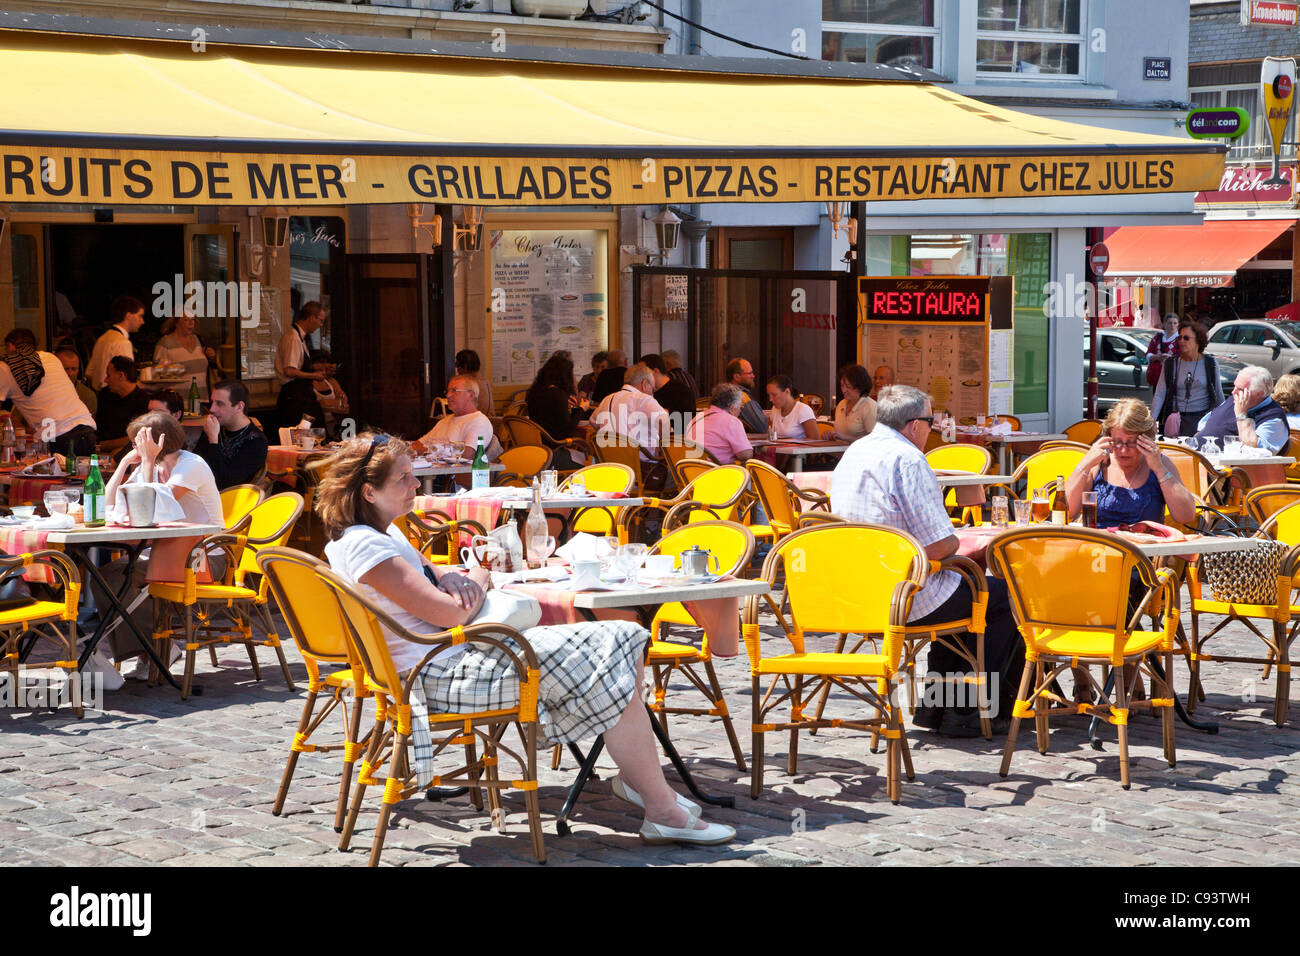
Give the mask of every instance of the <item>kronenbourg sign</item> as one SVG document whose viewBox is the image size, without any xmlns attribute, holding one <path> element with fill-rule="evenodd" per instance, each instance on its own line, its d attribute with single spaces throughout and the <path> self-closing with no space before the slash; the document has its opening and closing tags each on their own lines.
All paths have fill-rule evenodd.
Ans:
<svg viewBox="0 0 1300 956">
<path fill-rule="evenodd" d="M 1267 57 L 1263 60 L 1261 72 L 1261 90 L 1273 151 L 1273 175 L 1264 183 L 1281 186 L 1286 183 L 1280 172 L 1280 156 L 1283 136 L 1294 104 L 1296 73 L 1296 62 L 1294 58 Z"/>
</svg>

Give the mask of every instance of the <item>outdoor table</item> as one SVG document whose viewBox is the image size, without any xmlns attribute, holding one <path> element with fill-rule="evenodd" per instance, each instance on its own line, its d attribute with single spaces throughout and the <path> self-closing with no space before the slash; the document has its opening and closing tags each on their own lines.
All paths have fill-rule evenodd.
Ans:
<svg viewBox="0 0 1300 956">
<path fill-rule="evenodd" d="M 572 608 L 589 620 L 597 620 L 596 612 L 603 610 L 633 610 L 648 629 L 659 606 L 665 603 L 747 597 L 767 593 L 769 589 L 767 582 L 753 579 L 724 578 L 708 583 L 631 586 L 602 590 L 571 591 L 556 585 L 537 584 L 508 586 L 538 596 L 545 604 L 549 597 L 545 591 L 572 598 Z M 651 726 L 663 750 L 681 779 L 695 799 L 703 803 L 724 807 L 734 806 L 734 798 L 709 796 L 702 792 L 657 718 L 646 704 Z M 604 745 L 602 735 L 597 737 L 590 751 L 581 759 L 579 772 L 556 819 L 557 833 L 562 836 L 569 834 L 568 818 L 588 779 L 592 777 L 596 761 Z"/>
<path fill-rule="evenodd" d="M 1268 484 L 1277 484 L 1286 483 L 1286 469 L 1297 460 L 1293 457 L 1273 455 L 1269 456 L 1250 457 L 1242 455 L 1225 455 L 1209 459 L 1217 467 L 1229 467 L 1236 471 L 1243 471 L 1250 480 L 1252 486 L 1256 487 Z"/>
<path fill-rule="evenodd" d="M 765 448 L 778 455 L 785 455 L 792 458 L 793 471 L 798 473 L 803 471 L 803 459 L 808 456 L 821 454 L 832 455 L 842 455 L 853 443 L 837 439 L 780 439 L 775 441 L 765 438 L 760 438 L 752 441 L 753 448 L 758 449 Z"/>
<path fill-rule="evenodd" d="M 270 445 L 267 450 L 267 456 L 266 467 L 268 472 L 282 472 L 295 470 L 303 463 L 310 459 L 329 455 L 331 450 L 323 448 L 314 448 L 308 451 L 296 446 Z"/>
<path fill-rule="evenodd" d="M 0 485 L 7 486 L 8 490 L 7 502 L 10 507 L 17 505 L 38 505 L 43 503 L 44 492 L 52 487 L 74 484 L 81 485 L 85 480 L 76 476 L 63 475 L 58 476 L 22 475 L 12 471 L 0 475 Z"/>
<path fill-rule="evenodd" d="M 126 600 L 132 585 L 132 573 L 141 551 L 153 542 L 166 538 L 188 537 L 201 538 L 224 531 L 224 526 L 175 522 L 153 527 L 126 527 L 111 525 L 89 529 L 80 525 L 70 530 L 52 531 L 18 528 L 4 528 L 4 546 L 13 553 L 22 553 L 52 546 L 64 550 L 78 566 L 82 576 L 83 592 L 89 580 L 93 580 L 108 597 L 109 608 L 99 608 L 99 624 L 78 659 L 78 671 L 82 669 L 102 638 L 119 617 L 169 683 L 179 691 L 180 686 L 171 675 L 167 666 L 159 657 L 152 641 L 140 632 L 128 612 Z M 116 594 L 111 590 L 89 553 L 91 548 L 106 545 L 127 553 L 127 563 L 122 585 Z M 34 645 L 32 640 L 23 651 L 24 659 Z M 196 686 L 193 693 L 202 693 Z"/>
<path fill-rule="evenodd" d="M 416 458 L 412 460 L 414 476 L 422 479 L 422 492 L 427 495 L 433 494 L 433 478 L 471 474 L 472 470 L 472 461 L 443 462 Z M 488 464 L 489 472 L 494 473 L 504 472 L 504 465 L 494 462 Z"/>
<path fill-rule="evenodd" d="M 1013 471 L 1009 453 L 1014 445 L 1017 454 L 1027 455 L 1037 451 L 1040 445 L 1046 442 L 1068 440 L 1068 436 L 1062 433 L 1043 433 L 1016 431 L 1004 434 L 991 433 L 988 429 L 959 426 L 956 430 L 956 435 L 959 441 L 989 446 L 997 457 L 998 472 Z M 936 424 L 934 431 L 942 431 Z"/>
<path fill-rule="evenodd" d="M 957 489 L 956 494 L 957 503 L 963 506 L 980 505 L 986 500 L 982 490 L 982 486 L 1005 484 L 1011 482 L 1011 475 L 990 475 L 948 470 L 935 472 L 940 488 L 951 487 Z M 827 471 L 800 472 L 788 472 L 786 476 L 797 488 L 819 491 L 829 495 L 833 472 Z"/>
</svg>

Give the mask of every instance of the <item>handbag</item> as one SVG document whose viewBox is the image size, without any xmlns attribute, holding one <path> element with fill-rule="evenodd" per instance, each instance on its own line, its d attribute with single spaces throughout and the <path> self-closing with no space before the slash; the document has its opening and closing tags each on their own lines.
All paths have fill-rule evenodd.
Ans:
<svg viewBox="0 0 1300 956">
<path fill-rule="evenodd" d="M 1255 546 L 1249 550 L 1202 554 L 1200 565 L 1213 600 L 1226 603 L 1272 605 L 1277 602 L 1277 579 L 1284 559 L 1291 549 L 1284 543 L 1265 538 L 1252 539 Z"/>
</svg>

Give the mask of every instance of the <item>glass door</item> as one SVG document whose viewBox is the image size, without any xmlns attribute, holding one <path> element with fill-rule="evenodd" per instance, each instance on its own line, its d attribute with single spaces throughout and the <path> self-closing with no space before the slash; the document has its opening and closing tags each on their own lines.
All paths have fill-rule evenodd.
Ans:
<svg viewBox="0 0 1300 956">
<path fill-rule="evenodd" d="M 234 224 L 185 225 L 185 281 L 203 283 L 203 308 L 196 310 L 196 330 L 204 345 L 217 351 L 215 375 L 219 379 L 235 375 L 239 367 L 239 317 L 242 313 L 236 257 L 236 237 Z"/>
</svg>

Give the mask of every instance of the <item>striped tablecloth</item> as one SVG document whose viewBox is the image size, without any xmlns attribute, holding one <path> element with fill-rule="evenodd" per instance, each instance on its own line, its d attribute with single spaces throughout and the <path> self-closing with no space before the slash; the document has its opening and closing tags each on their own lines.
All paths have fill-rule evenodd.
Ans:
<svg viewBox="0 0 1300 956">
<path fill-rule="evenodd" d="M 819 491 L 829 495 L 831 486 L 832 471 L 804 471 L 787 473 L 786 477 L 797 487 L 802 489 Z"/>
<path fill-rule="evenodd" d="M 49 532 L 25 529 L 18 527 L 0 527 L 0 549 L 12 556 L 42 550 L 48 547 L 57 550 L 63 550 L 60 545 L 46 545 Z M 45 565 L 32 565 L 25 571 L 23 576 L 28 582 L 51 584 L 57 580 L 52 571 Z"/>
<path fill-rule="evenodd" d="M 497 526 L 504 499 L 488 497 L 469 497 L 458 495 L 422 495 L 416 497 L 413 510 L 419 513 L 438 511 L 448 515 L 458 521 L 476 521 L 489 531 Z"/>
<path fill-rule="evenodd" d="M 266 467 L 269 472 L 282 472 L 294 470 L 307 460 L 327 455 L 329 450 L 321 449 L 315 449 L 307 451 L 294 446 L 272 445 L 267 448 L 267 460 Z"/>
</svg>

